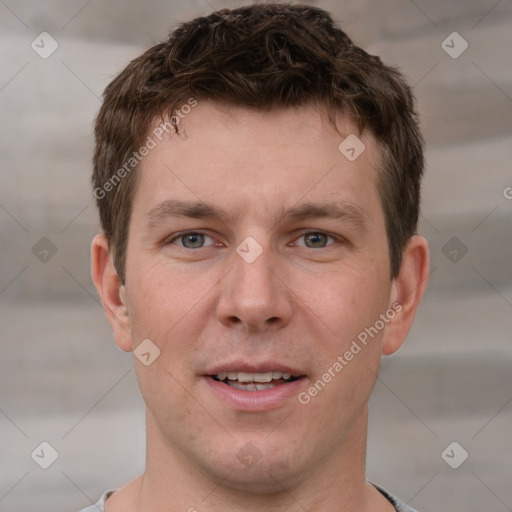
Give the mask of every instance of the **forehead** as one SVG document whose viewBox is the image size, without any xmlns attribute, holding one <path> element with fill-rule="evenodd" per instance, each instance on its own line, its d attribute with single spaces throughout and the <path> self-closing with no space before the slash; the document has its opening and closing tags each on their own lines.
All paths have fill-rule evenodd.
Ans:
<svg viewBox="0 0 512 512">
<path fill-rule="evenodd" d="M 302 202 L 310 204 L 319 201 L 342 201 L 364 211 L 371 210 L 378 197 L 376 183 L 379 154 L 378 144 L 370 133 L 359 133 L 355 125 L 341 114 L 337 115 L 335 126 L 329 119 L 328 113 L 315 106 L 276 110 L 265 112 L 253 109 L 200 102 L 179 119 L 179 132 L 163 133 L 156 121 L 150 132 L 154 145 L 142 162 L 138 171 L 138 185 L 133 209 L 142 210 L 146 216 L 162 202 L 174 199 L 182 199 L 217 204 L 237 218 L 244 214 L 255 216 L 271 215 Z"/>
</svg>

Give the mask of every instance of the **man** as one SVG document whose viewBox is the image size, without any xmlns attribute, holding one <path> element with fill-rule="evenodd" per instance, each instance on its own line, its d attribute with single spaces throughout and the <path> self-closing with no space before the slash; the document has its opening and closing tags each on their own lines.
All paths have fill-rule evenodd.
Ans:
<svg viewBox="0 0 512 512">
<path fill-rule="evenodd" d="M 92 274 L 119 347 L 133 352 L 138 381 L 146 405 L 147 453 L 145 474 L 120 489 L 106 493 L 90 511 L 123 512 L 343 511 L 384 512 L 412 509 L 365 479 L 368 398 L 375 383 L 381 357 L 396 352 L 405 341 L 428 278 L 427 241 L 416 235 L 423 160 L 422 147 L 411 92 L 401 75 L 354 45 L 325 12 L 314 7 L 270 4 L 220 11 L 181 25 L 168 39 L 133 61 L 107 88 L 97 120 L 93 183 L 103 230 L 92 244 Z"/>
</svg>

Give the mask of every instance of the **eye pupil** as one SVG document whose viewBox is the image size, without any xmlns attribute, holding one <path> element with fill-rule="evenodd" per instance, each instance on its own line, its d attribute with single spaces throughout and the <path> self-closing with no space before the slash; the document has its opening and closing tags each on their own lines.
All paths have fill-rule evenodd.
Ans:
<svg viewBox="0 0 512 512">
<path fill-rule="evenodd" d="M 325 245 L 327 241 L 327 237 L 328 236 L 323 233 L 310 233 L 305 236 L 306 240 L 306 245 L 309 247 L 316 247 L 321 246 L 321 247 L 325 246 Z"/>
<path fill-rule="evenodd" d="M 203 235 L 199 233 L 193 233 L 185 235 L 182 238 L 183 244 L 185 247 L 192 248 L 197 248 L 202 246 L 204 242 L 204 235 Z"/>
</svg>

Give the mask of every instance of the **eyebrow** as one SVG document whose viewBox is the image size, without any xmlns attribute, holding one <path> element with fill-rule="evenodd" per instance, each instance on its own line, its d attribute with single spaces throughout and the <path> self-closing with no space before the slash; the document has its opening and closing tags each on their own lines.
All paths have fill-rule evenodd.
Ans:
<svg viewBox="0 0 512 512">
<path fill-rule="evenodd" d="M 239 217 L 241 212 L 237 212 L 234 216 L 218 206 L 196 201 L 187 201 L 175 199 L 169 199 L 163 201 L 151 209 L 146 216 L 146 223 L 148 228 L 153 228 L 165 222 L 170 218 L 185 217 L 196 219 L 209 219 L 218 220 L 225 224 L 230 225 Z M 368 231 L 368 216 L 361 208 L 349 202 L 343 201 L 332 201 L 334 202 L 314 203 L 310 202 L 283 209 L 277 217 L 279 219 L 276 223 L 284 220 L 301 221 L 317 218 L 343 219 L 363 231 Z"/>
<path fill-rule="evenodd" d="M 149 211 L 146 216 L 147 224 L 148 227 L 155 227 L 171 218 L 178 217 L 185 217 L 197 219 L 203 219 L 207 218 L 216 219 L 226 222 L 229 217 L 228 213 L 220 207 L 212 205 L 202 202 L 186 201 L 174 199 L 169 199 L 160 203 Z"/>
<path fill-rule="evenodd" d="M 369 222 L 367 214 L 359 207 L 351 203 L 343 201 L 336 201 L 325 203 L 304 203 L 293 207 L 283 212 L 283 217 L 295 221 L 301 221 L 313 218 L 323 218 L 342 219 L 350 223 L 364 231 L 368 229 Z"/>
</svg>

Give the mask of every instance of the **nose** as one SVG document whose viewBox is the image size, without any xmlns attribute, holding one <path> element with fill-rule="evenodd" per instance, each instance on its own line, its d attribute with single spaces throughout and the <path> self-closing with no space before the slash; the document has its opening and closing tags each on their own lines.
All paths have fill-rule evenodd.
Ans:
<svg viewBox="0 0 512 512">
<path fill-rule="evenodd" d="M 279 329 L 285 326 L 290 322 L 293 313 L 292 300 L 292 294 L 275 263 L 276 258 L 271 257 L 270 249 L 265 249 L 257 259 L 251 262 L 246 261 L 237 253 L 233 253 L 231 269 L 220 283 L 220 295 L 217 306 L 217 317 L 222 324 L 231 328 L 238 327 L 251 333 L 266 332 Z"/>
</svg>

